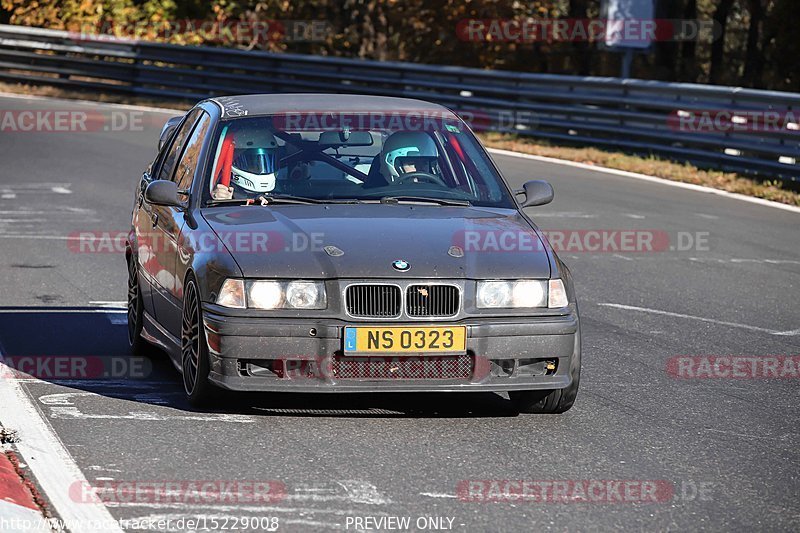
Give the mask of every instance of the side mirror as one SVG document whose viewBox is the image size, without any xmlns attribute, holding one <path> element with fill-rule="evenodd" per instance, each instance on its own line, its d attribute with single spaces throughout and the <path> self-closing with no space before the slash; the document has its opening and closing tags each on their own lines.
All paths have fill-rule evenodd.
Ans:
<svg viewBox="0 0 800 533">
<path fill-rule="evenodd" d="M 554 191 L 552 187 L 547 181 L 541 180 L 532 180 L 523 184 L 523 190 L 515 191 L 518 194 L 525 194 L 525 199 L 521 206 L 521 208 L 544 205 L 550 203 L 554 197 Z"/>
<path fill-rule="evenodd" d="M 180 201 L 178 194 L 178 188 L 176 183 L 168 180 L 154 180 L 146 188 L 144 194 L 145 201 L 152 205 L 169 206 L 181 208 L 185 207 L 184 203 Z"/>
<path fill-rule="evenodd" d="M 160 152 L 175 130 L 180 123 L 183 118 L 182 116 L 178 116 L 169 118 L 162 128 L 159 139 L 158 146 L 158 151 Z"/>
</svg>

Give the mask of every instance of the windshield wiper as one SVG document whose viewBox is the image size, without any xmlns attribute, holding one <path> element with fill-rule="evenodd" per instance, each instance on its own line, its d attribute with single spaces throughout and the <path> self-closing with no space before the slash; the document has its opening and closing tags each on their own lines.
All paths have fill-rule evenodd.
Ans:
<svg viewBox="0 0 800 533">
<path fill-rule="evenodd" d="M 207 201 L 206 206 L 229 205 L 246 204 L 253 199 L 242 198 L 230 199 L 219 199 L 215 200 L 213 199 Z"/>
<path fill-rule="evenodd" d="M 254 199 L 243 198 L 229 199 L 211 200 L 207 202 L 207 206 L 224 205 L 238 205 L 245 204 L 262 205 L 285 204 L 325 204 L 329 203 L 342 204 L 349 204 L 362 203 L 357 199 L 320 199 L 282 194 L 271 194 L 269 195 L 262 195 Z"/>
<path fill-rule="evenodd" d="M 362 203 L 362 201 L 358 199 L 319 198 L 312 198 L 281 194 L 276 195 L 263 195 L 262 197 L 267 201 L 267 205 L 277 203 L 317 204 L 353 204 Z"/>
<path fill-rule="evenodd" d="M 471 206 L 470 202 L 466 200 L 448 199 L 411 196 L 386 196 L 380 198 L 380 203 L 387 204 L 396 204 L 402 202 L 408 202 L 431 203 L 446 206 Z"/>
</svg>

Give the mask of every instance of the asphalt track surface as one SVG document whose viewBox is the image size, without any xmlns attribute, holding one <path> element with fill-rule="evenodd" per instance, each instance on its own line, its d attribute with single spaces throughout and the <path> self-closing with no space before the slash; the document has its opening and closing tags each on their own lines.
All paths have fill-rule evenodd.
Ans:
<svg viewBox="0 0 800 533">
<path fill-rule="evenodd" d="M 528 211 L 541 228 L 552 230 L 652 230 L 669 235 L 669 245 L 656 252 L 561 251 L 576 280 L 583 321 L 583 371 L 580 394 L 572 411 L 560 416 L 516 415 L 500 395 L 242 395 L 213 412 L 197 413 L 184 401 L 178 374 L 162 359 L 137 380 L 23 380 L 23 389 L 90 482 L 205 480 L 275 480 L 285 484 L 286 497 L 274 503 L 108 502 L 113 518 L 277 516 L 281 531 L 357 529 L 353 517 L 410 517 L 413 530 L 419 517 L 448 517 L 455 531 L 628 530 L 788 531 L 800 526 L 798 379 L 676 379 L 667 369 L 672 357 L 713 355 L 788 356 L 800 354 L 800 214 L 615 175 L 506 156 L 494 156 L 512 187 L 532 178 L 550 179 L 557 193 L 553 204 Z M 8 355 L 86 355 L 126 362 L 125 315 L 108 307 L 125 299 L 126 272 L 122 253 L 79 253 L 68 237 L 82 231 L 122 232 L 128 229 L 134 184 L 155 152 L 158 130 L 168 114 L 144 112 L 142 131 L 72 133 L 0 132 L 0 345 Z M 464 480 L 556 480 L 578 484 L 592 480 L 666 481 L 673 491 L 656 502 L 617 501 L 607 502 L 466 501 L 459 489 Z M 110 114 L 113 106 L 2 97 L 0 109 L 81 110 Z M 702 243 L 681 252 L 689 236 Z"/>
</svg>

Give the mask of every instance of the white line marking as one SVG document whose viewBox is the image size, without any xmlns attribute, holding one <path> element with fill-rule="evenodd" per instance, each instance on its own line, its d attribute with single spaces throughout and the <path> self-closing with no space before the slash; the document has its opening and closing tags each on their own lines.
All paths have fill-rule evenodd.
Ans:
<svg viewBox="0 0 800 533">
<path fill-rule="evenodd" d="M 633 258 L 624 256 L 616 253 L 611 256 L 628 261 L 632 261 L 634 260 Z"/>
<path fill-rule="evenodd" d="M 86 467 L 87 470 L 114 472 L 122 473 L 122 470 L 104 467 L 99 465 L 91 465 Z"/>
<path fill-rule="evenodd" d="M 54 187 L 63 187 L 67 188 L 71 186 L 71 183 L 67 182 L 26 182 L 10 185 L 3 185 L 1 189 L 6 190 L 18 191 L 25 190 L 35 190 L 40 193 L 42 189 L 50 189 Z"/>
<path fill-rule="evenodd" d="M 391 503 L 390 499 L 382 495 L 375 486 L 368 482 L 356 480 L 337 481 L 337 483 L 347 492 L 349 501 L 356 503 L 364 503 L 374 505 L 386 504 Z"/>
<path fill-rule="evenodd" d="M 230 423 L 253 423 L 253 421 L 248 415 L 238 415 L 225 413 L 200 415 L 180 415 L 166 416 L 152 412 L 135 411 L 130 411 L 127 415 L 105 414 L 92 414 L 81 412 L 76 406 L 54 406 L 50 408 L 51 410 L 50 417 L 54 419 L 93 420 L 125 420 L 158 422 L 169 421 L 188 421 Z"/>
<path fill-rule="evenodd" d="M 800 207 L 780 203 L 704 186 L 674 181 L 632 172 L 624 171 L 547 157 L 521 153 L 495 148 L 488 148 L 489 152 L 500 155 L 515 157 L 579 168 L 586 170 L 636 179 L 669 186 L 682 188 L 698 192 L 708 193 L 779 209 L 800 213 Z"/>
<path fill-rule="evenodd" d="M 597 215 L 581 213 L 582 212 L 542 212 L 536 214 L 536 218 L 577 218 L 582 219 L 597 218 Z"/>
<path fill-rule="evenodd" d="M 0 417 L 4 426 L 13 428 L 19 432 L 20 442 L 16 443 L 17 451 L 23 458 L 53 507 L 61 519 L 72 524 L 71 533 L 80 533 L 94 531 L 112 533 L 123 533 L 122 529 L 118 526 L 105 506 L 98 502 L 88 502 L 78 505 L 69 497 L 71 486 L 89 483 L 63 444 L 18 382 L 14 380 L 0 379 Z M 0 353 L 0 367 L 6 366 L 2 361 L 2 353 Z M 12 369 L 2 368 L 2 373 L 6 374 Z"/>
<path fill-rule="evenodd" d="M 12 193 L 3 193 L 2 196 L 3 199 L 12 199 L 16 198 L 16 194 Z"/>
<path fill-rule="evenodd" d="M 119 308 L 124 309 L 128 306 L 126 301 L 90 301 L 89 304 L 92 305 L 105 308 Z"/>
<path fill-rule="evenodd" d="M 647 218 L 643 215 L 636 214 L 630 213 L 626 213 L 628 214 L 623 214 L 622 216 L 633 219 L 644 219 Z"/>
<path fill-rule="evenodd" d="M 73 386 L 77 387 L 94 385 L 97 389 L 101 388 L 105 389 L 110 388 L 116 389 L 122 387 L 133 389 L 160 389 L 165 386 L 175 385 L 175 381 L 114 380 L 66 379 L 62 380 L 52 379 L 45 381 L 32 377 L 20 378 L 16 381 L 23 381 L 32 385 L 45 385 L 56 384 L 66 386 Z"/>
<path fill-rule="evenodd" d="M 391 503 L 390 499 L 379 492 L 376 486 L 366 481 L 354 480 L 347 480 L 343 481 L 337 481 L 333 484 L 313 485 L 306 485 L 296 488 L 293 494 L 286 495 L 285 500 L 322 502 L 329 501 L 342 501 L 356 504 L 381 505 Z"/>
<path fill-rule="evenodd" d="M 425 492 L 421 492 L 420 495 L 435 498 L 441 498 L 456 499 L 457 495 L 443 493 Z"/>
<path fill-rule="evenodd" d="M 0 238 L 32 239 L 51 240 L 80 240 L 79 236 L 48 235 L 24 234 L 0 234 Z"/>
<path fill-rule="evenodd" d="M 51 191 L 58 194 L 72 194 L 71 190 L 65 187 L 53 187 L 52 186 Z"/>
<path fill-rule="evenodd" d="M 707 263 L 730 263 L 739 264 L 743 263 L 766 264 L 773 264 L 777 265 L 784 264 L 793 264 L 800 265 L 800 261 L 794 260 L 763 259 L 732 258 L 724 258 L 690 257 L 689 260 L 694 262 Z"/>
<path fill-rule="evenodd" d="M 792 336 L 800 334 L 800 330 L 782 331 L 742 324 L 683 314 L 660 310 L 612 303 L 598 303 L 599 306 L 628 310 L 673 317 L 689 319 L 742 329 L 767 333 L 773 335 L 788 336 Z"/>
<path fill-rule="evenodd" d="M 126 415 L 90 414 L 82 413 L 75 405 L 72 399 L 82 397 L 98 397 L 98 393 L 90 392 L 71 392 L 67 393 L 50 394 L 39 397 L 39 401 L 44 405 L 49 406 L 51 410 L 51 418 L 92 419 L 114 419 L 127 420 L 150 421 L 182 420 L 197 421 L 229 422 L 250 423 L 254 420 L 247 415 L 240 415 L 225 413 L 215 413 L 165 416 L 154 412 L 137 412 L 131 411 Z"/>
</svg>

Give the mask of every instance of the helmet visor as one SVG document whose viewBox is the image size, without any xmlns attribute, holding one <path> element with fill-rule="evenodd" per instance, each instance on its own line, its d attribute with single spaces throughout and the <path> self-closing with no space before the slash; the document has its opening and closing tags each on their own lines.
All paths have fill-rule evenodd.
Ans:
<svg viewBox="0 0 800 533">
<path fill-rule="evenodd" d="M 410 156 L 398 157 L 395 158 L 395 168 L 399 174 L 415 172 L 435 173 L 437 158 L 415 155 Z"/>
<path fill-rule="evenodd" d="M 236 150 L 233 162 L 233 166 L 237 168 L 253 174 L 273 174 L 276 170 L 276 150 L 259 148 L 257 149 L 250 149 Z"/>
</svg>

